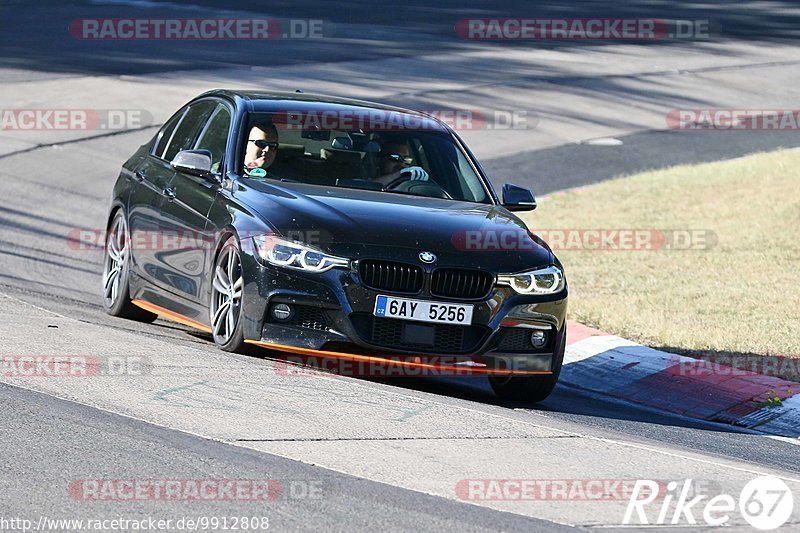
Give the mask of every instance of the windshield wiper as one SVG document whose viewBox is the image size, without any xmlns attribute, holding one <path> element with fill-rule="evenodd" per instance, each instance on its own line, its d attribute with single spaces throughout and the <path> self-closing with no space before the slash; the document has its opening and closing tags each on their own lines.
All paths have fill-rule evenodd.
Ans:
<svg viewBox="0 0 800 533">
<path fill-rule="evenodd" d="M 405 195 L 421 197 L 426 198 L 438 198 L 436 197 L 420 194 L 416 194 L 412 192 L 407 191 L 403 191 L 388 189 L 379 189 L 383 192 Z"/>
<path fill-rule="evenodd" d="M 335 183 L 336 187 L 350 188 L 379 191 L 383 190 L 383 186 L 380 183 L 363 179 L 352 179 L 338 178 Z"/>
</svg>

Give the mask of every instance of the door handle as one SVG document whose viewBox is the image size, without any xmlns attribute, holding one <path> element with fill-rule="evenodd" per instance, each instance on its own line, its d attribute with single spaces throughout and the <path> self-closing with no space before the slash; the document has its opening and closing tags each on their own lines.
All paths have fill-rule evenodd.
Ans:
<svg viewBox="0 0 800 533">
<path fill-rule="evenodd" d="M 168 187 L 164 189 L 163 188 L 162 195 L 166 197 L 168 201 L 173 201 L 176 197 L 176 193 L 174 189 L 170 187 Z"/>
<path fill-rule="evenodd" d="M 144 180 L 146 176 L 144 170 L 141 170 L 137 169 L 134 173 L 135 179 L 140 182 Z"/>
</svg>

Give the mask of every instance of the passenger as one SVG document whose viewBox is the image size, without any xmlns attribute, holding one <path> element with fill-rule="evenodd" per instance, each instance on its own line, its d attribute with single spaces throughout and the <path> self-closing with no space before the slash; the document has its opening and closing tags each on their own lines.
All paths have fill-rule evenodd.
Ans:
<svg viewBox="0 0 800 533">
<path fill-rule="evenodd" d="M 414 159 L 411 153 L 409 146 L 406 142 L 394 141 L 389 141 L 382 146 L 379 154 L 377 176 L 374 181 L 378 182 L 385 186 L 396 180 L 402 175 L 410 180 L 429 181 L 429 175 L 424 169 L 418 166 L 412 166 Z"/>
</svg>

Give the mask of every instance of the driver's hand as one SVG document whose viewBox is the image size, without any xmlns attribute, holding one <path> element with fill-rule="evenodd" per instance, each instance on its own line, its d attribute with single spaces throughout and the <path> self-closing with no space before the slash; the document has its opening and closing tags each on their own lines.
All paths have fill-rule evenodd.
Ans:
<svg viewBox="0 0 800 533">
<path fill-rule="evenodd" d="M 418 166 L 413 166 L 404 169 L 400 171 L 400 176 L 404 176 L 413 181 L 427 181 L 430 179 L 428 173 L 422 168 Z"/>
</svg>

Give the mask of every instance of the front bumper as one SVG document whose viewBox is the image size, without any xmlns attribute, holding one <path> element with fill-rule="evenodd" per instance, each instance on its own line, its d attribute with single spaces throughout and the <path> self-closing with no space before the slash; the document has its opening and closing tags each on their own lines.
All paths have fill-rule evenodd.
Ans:
<svg viewBox="0 0 800 533">
<path fill-rule="evenodd" d="M 541 296 L 519 295 L 509 287 L 496 285 L 487 298 L 479 300 L 463 300 L 434 297 L 424 291 L 418 295 L 397 294 L 397 297 L 474 304 L 473 320 L 470 326 L 442 325 L 374 317 L 373 312 L 377 295 L 393 293 L 366 288 L 361 282 L 357 268 L 347 269 L 335 268 L 320 274 L 265 266 L 253 256 L 244 257 L 246 277 L 243 319 L 245 338 L 260 345 L 305 354 L 346 354 L 408 360 L 424 363 L 434 360 L 447 365 L 484 365 L 488 368 L 535 373 L 550 373 L 554 363 L 554 354 L 563 349 L 557 340 L 565 325 L 568 288 L 555 295 Z M 417 343 L 403 331 L 410 323 L 434 328 L 433 342 Z M 280 302 L 293 307 L 294 315 L 285 323 L 271 317 L 271 307 Z M 538 349 L 528 341 L 533 330 L 546 331 L 548 342 Z"/>
</svg>

